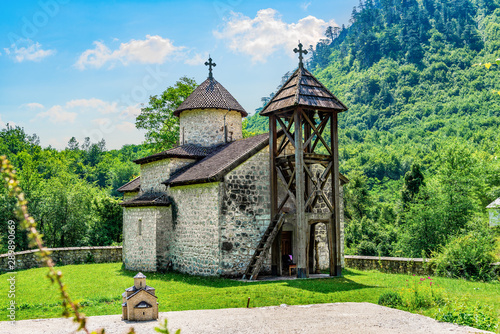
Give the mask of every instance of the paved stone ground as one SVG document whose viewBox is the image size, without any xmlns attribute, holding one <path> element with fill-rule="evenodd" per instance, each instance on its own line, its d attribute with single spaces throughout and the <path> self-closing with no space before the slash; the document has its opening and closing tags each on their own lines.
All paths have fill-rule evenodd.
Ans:
<svg viewBox="0 0 500 334">
<path fill-rule="evenodd" d="M 477 329 L 446 323 L 442 323 L 427 317 L 368 303 L 336 303 L 332 304 L 319 304 L 299 306 L 278 306 L 246 309 L 244 308 L 232 309 L 183 311 L 177 312 L 160 312 L 160 319 L 167 318 L 169 322 L 170 331 L 180 328 L 182 334 L 199 333 L 207 334 L 214 333 L 271 334 L 286 333 L 423 333 L 489 333 Z M 72 333 L 76 327 L 69 319 L 56 318 L 18 321 L 15 325 L 5 322 L 0 322 L 0 334 L 57 334 Z M 89 328 L 93 329 L 104 327 L 107 334 L 121 334 L 126 333 L 128 328 L 133 326 L 137 334 L 155 333 L 154 328 L 159 323 L 155 321 L 143 322 L 134 322 L 122 321 L 120 315 L 89 317 Z"/>
</svg>

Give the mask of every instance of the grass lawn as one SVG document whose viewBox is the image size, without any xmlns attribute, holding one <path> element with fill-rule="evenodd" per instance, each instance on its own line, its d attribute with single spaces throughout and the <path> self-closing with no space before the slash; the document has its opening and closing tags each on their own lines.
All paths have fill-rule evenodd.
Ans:
<svg viewBox="0 0 500 334">
<path fill-rule="evenodd" d="M 343 271 L 344 277 L 340 278 L 247 283 L 218 278 L 205 278 L 173 273 L 164 274 L 146 273 L 147 284 L 156 288 L 160 312 L 186 310 L 246 307 L 247 298 L 251 297 L 250 307 L 255 307 L 285 304 L 292 305 L 341 302 L 364 302 L 377 303 L 380 295 L 385 292 L 403 290 L 417 285 L 421 277 L 408 275 L 386 274 L 373 271 L 368 272 L 349 269 Z M 65 265 L 59 268 L 63 273 L 63 280 L 67 285 L 70 296 L 84 306 L 84 312 L 87 316 L 114 314 L 121 314 L 121 295 L 124 289 L 133 285 L 133 276 L 138 273 L 122 269 L 122 263 Z M 46 278 L 47 268 L 38 268 L 18 272 L 16 276 L 16 301 L 17 307 L 16 320 L 39 318 L 61 317 L 61 309 L 58 291 Z M 497 320 L 500 315 L 500 282 L 482 283 L 436 277 L 431 281 L 448 297 L 453 308 L 480 306 L 482 313 Z M 7 320 L 8 290 L 7 280 L 10 274 L 1 274 L 0 280 L 0 299 L 0 321 Z M 439 306 L 409 310 L 434 317 Z"/>
</svg>

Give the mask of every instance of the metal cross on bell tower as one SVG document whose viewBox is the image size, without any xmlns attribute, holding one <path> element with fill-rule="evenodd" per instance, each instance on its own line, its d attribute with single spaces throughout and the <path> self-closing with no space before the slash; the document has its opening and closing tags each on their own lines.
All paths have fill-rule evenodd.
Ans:
<svg viewBox="0 0 500 334">
<path fill-rule="evenodd" d="M 299 67 L 302 68 L 303 68 L 303 53 L 304 55 L 308 53 L 308 51 L 302 48 L 303 46 L 299 40 L 298 49 L 296 48 L 295 47 L 293 51 L 296 53 L 299 53 Z"/>
<path fill-rule="evenodd" d="M 212 62 L 212 59 L 209 54 L 209 58 L 207 62 L 204 63 L 206 64 L 204 65 L 209 66 L 209 74 L 208 78 L 211 79 L 213 79 L 212 68 L 216 66 L 216 63 Z"/>
</svg>

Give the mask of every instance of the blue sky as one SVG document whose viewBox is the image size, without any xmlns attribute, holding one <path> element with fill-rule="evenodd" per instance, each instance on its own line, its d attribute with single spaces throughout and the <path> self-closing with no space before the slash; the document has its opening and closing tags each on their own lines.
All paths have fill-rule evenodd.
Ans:
<svg viewBox="0 0 500 334">
<path fill-rule="evenodd" d="M 256 1 L 240 0 L 194 1 L 105 1 L 47 0 L 33 1 L 4 1 L 0 18 L 0 129 L 7 123 L 22 126 L 28 134 L 37 133 L 43 145 L 63 149 L 72 135 L 82 142 L 85 137 L 90 137 L 93 142 L 105 138 L 108 149 L 119 148 L 125 144 L 139 144 L 144 140 L 143 133 L 135 129 L 134 122 L 142 103 L 147 103 L 149 96 L 159 94 L 185 74 L 200 83 L 206 79 L 208 71 L 203 64 L 210 54 L 217 65 L 214 69 L 214 76 L 240 103 L 251 115 L 260 104 L 260 98 L 274 91 L 284 73 L 297 67 L 297 58 L 292 52 L 299 38 L 304 45 L 314 44 L 321 38 L 327 25 L 347 25 L 353 6 L 357 5 L 358 0 L 302 1 Z"/>
</svg>

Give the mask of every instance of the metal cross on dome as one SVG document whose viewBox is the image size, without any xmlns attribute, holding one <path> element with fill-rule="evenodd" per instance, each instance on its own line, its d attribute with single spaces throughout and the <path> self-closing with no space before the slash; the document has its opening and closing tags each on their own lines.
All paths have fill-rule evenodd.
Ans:
<svg viewBox="0 0 500 334">
<path fill-rule="evenodd" d="M 299 40 L 298 49 L 296 48 L 295 47 L 293 51 L 296 53 L 299 53 L 299 67 L 302 68 L 303 68 L 303 53 L 304 55 L 308 53 L 308 51 L 304 49 L 302 49 L 303 45 L 302 45 Z"/>
<path fill-rule="evenodd" d="M 216 64 L 212 62 L 212 59 L 209 54 L 209 58 L 207 62 L 204 63 L 206 64 L 204 65 L 209 66 L 209 74 L 208 78 L 213 79 L 212 68 L 216 66 Z"/>
</svg>

